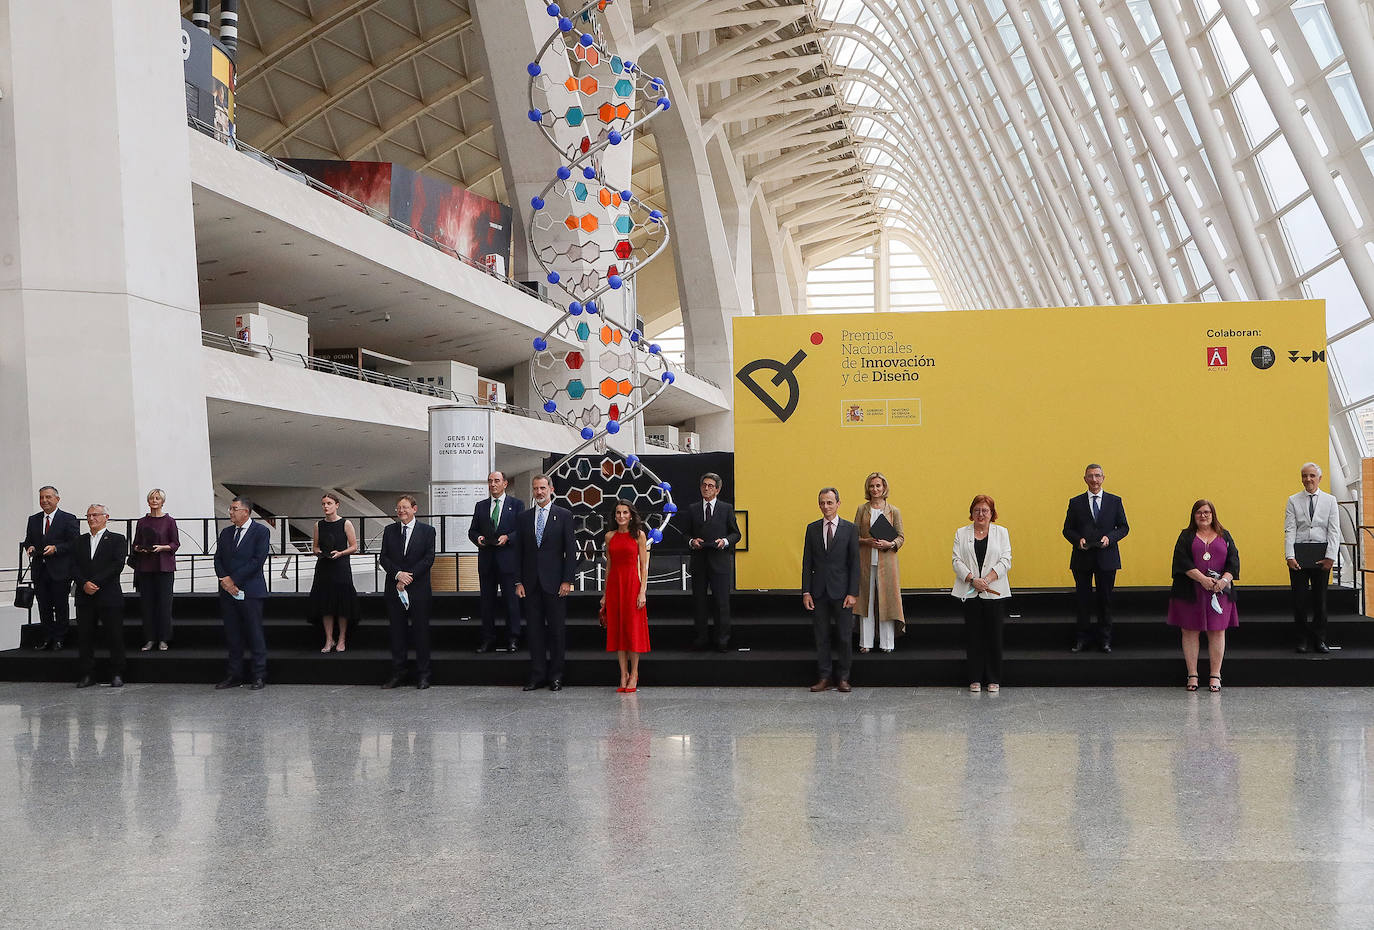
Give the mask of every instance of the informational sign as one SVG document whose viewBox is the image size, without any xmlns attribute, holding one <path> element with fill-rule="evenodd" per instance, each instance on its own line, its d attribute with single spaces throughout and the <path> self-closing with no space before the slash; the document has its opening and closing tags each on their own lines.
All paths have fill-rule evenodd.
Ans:
<svg viewBox="0 0 1374 930">
<path fill-rule="evenodd" d="M 488 406 L 434 406 L 429 409 L 431 478 L 429 499 L 431 515 L 444 521 L 446 550 L 457 552 L 476 552 L 466 535 L 470 518 L 476 503 L 487 495 L 486 478 L 494 467 L 494 442 L 492 436 L 492 411 Z"/>
<path fill-rule="evenodd" d="M 1287 584 L 1282 531 L 1285 500 L 1298 489 L 1302 462 L 1327 463 L 1329 413 L 1323 301 L 1269 301 L 1130 307 L 742 317 L 734 321 L 736 506 L 750 511 L 751 545 L 736 558 L 739 588 L 797 589 L 804 527 L 818 516 L 816 493 L 828 485 L 840 489 L 842 517 L 853 519 L 869 472 L 882 472 L 905 525 L 900 577 L 905 588 L 948 588 L 952 582 L 951 555 L 954 530 L 968 522 L 972 496 L 990 494 L 1013 545 L 1010 585 L 1015 589 L 1069 586 L 1070 544 L 1061 536 L 1068 499 L 1084 492 L 1084 466 L 1099 463 L 1105 471 L 1105 490 L 1122 496 L 1129 523 L 1118 586 L 1168 586 L 1173 546 L 1197 499 L 1210 499 L 1241 554 L 1241 584 Z"/>
<path fill-rule="evenodd" d="M 213 128 L 217 138 L 227 142 L 232 140 L 234 133 L 234 112 L 235 66 L 227 50 L 216 40 L 184 18 L 181 21 L 181 41 L 187 109 L 188 115 Z"/>
</svg>

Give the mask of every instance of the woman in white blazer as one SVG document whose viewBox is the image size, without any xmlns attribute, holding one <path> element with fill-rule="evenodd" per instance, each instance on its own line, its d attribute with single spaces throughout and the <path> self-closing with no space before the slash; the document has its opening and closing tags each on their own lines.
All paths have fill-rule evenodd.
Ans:
<svg viewBox="0 0 1374 930">
<path fill-rule="evenodd" d="M 970 504 L 970 524 L 955 530 L 952 563 L 955 580 L 951 593 L 963 603 L 967 646 L 969 691 L 977 693 L 985 683 L 990 694 L 1000 690 L 1006 598 L 1011 597 L 1008 576 L 1012 554 L 1008 530 L 995 523 L 997 516 L 994 499 L 979 493 Z"/>
</svg>

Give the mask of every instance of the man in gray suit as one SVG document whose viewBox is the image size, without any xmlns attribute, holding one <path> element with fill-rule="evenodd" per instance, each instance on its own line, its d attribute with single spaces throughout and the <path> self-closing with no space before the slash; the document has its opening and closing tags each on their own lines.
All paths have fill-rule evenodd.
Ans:
<svg viewBox="0 0 1374 930">
<path fill-rule="evenodd" d="M 829 690 L 833 679 L 839 692 L 849 692 L 854 617 L 852 610 L 856 602 L 859 584 L 858 535 L 856 526 L 851 522 L 838 517 L 839 493 L 834 487 L 826 487 L 818 493 L 818 504 L 822 517 L 808 525 L 805 533 L 802 570 L 803 607 L 812 612 L 820 680 L 809 689 L 813 692 Z M 832 667 L 831 644 L 831 624 L 834 620 L 838 656 Z"/>
</svg>

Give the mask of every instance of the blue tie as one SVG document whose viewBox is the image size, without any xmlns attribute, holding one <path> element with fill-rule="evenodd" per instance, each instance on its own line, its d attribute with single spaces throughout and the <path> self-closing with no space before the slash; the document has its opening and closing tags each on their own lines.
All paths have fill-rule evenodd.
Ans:
<svg viewBox="0 0 1374 930">
<path fill-rule="evenodd" d="M 1098 520 L 1099 512 L 1099 498 L 1093 495 L 1092 500 L 1092 516 L 1094 521 Z"/>
<path fill-rule="evenodd" d="M 546 507 L 538 507 L 537 512 L 535 528 L 536 544 L 542 546 L 542 537 L 544 532 L 547 509 Z"/>
</svg>

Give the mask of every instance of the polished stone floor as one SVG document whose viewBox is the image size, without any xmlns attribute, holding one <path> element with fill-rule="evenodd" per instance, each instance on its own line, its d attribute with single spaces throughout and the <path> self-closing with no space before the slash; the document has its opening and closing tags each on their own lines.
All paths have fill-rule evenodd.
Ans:
<svg viewBox="0 0 1374 930">
<path fill-rule="evenodd" d="M 996 697 L 943 689 L 860 689 L 849 695 L 773 689 L 655 689 L 622 698 L 609 689 L 572 688 L 559 694 L 460 688 L 382 692 L 374 688 L 272 687 L 260 693 L 175 685 L 131 685 L 122 689 L 0 683 L 0 923 L 23 928 L 854 927 L 1368 928 L 1374 925 L 1374 694 L 1362 690 L 1228 689 L 1223 695 L 1154 689 L 1009 689 Z"/>
</svg>

